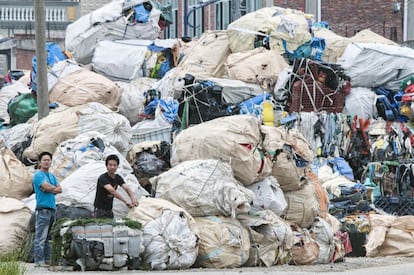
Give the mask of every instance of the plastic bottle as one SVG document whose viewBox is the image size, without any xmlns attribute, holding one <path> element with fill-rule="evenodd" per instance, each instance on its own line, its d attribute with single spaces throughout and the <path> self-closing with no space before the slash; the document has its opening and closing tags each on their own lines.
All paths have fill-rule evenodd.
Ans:
<svg viewBox="0 0 414 275">
<path fill-rule="evenodd" d="M 271 102 L 269 101 L 264 101 L 263 104 L 263 114 L 262 112 L 263 120 L 263 124 L 269 126 L 274 126 L 275 114 L 274 116 L 273 106 Z"/>
</svg>

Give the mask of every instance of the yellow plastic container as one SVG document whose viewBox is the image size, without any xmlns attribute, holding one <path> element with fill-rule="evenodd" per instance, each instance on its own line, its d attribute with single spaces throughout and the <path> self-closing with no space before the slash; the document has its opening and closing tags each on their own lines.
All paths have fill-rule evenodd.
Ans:
<svg viewBox="0 0 414 275">
<path fill-rule="evenodd" d="M 263 114 L 262 112 L 263 120 L 263 124 L 269 126 L 274 126 L 275 114 L 274 116 L 273 106 L 271 102 L 269 101 L 264 101 L 263 104 Z"/>
</svg>

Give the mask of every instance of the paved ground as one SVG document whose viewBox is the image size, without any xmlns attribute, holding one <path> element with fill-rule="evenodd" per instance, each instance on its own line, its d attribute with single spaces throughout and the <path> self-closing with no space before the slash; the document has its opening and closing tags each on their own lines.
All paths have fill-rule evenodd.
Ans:
<svg viewBox="0 0 414 275">
<path fill-rule="evenodd" d="M 333 275 L 337 274 L 362 275 L 410 275 L 414 274 L 414 257 L 407 258 L 393 257 L 369 258 L 362 257 L 360 258 L 346 258 L 343 263 L 328 264 L 324 265 L 300 266 L 285 265 L 281 266 L 274 266 L 266 268 L 246 268 L 224 269 L 197 269 L 162 271 L 118 270 L 120 271 L 89 271 L 83 272 L 90 275 L 115 274 L 141 274 L 148 273 L 160 275 L 183 274 L 196 273 L 196 275 L 234 275 L 247 274 L 258 275 L 271 274 L 294 275 L 309 275 L 326 274 Z M 25 274 L 64 275 L 69 275 L 83 273 L 81 272 L 75 272 L 68 268 L 52 271 L 45 268 L 35 268 L 33 264 L 25 264 L 26 268 Z"/>
</svg>

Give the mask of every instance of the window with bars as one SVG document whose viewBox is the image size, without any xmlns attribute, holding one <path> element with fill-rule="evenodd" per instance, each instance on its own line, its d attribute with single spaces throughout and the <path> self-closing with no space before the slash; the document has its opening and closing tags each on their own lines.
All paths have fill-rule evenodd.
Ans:
<svg viewBox="0 0 414 275">
<path fill-rule="evenodd" d="M 189 14 L 188 23 L 188 33 L 192 36 L 194 37 L 199 36 L 204 32 L 204 8 L 200 8 L 200 1 L 198 0 L 189 0 L 188 3 L 189 3 L 189 7 L 188 9 L 189 11 L 194 10 Z"/>
<path fill-rule="evenodd" d="M 244 1 L 239 1 L 242 2 L 248 2 L 246 3 L 247 5 L 247 12 L 252 12 L 262 8 L 263 7 L 262 2 L 262 0 L 251 0 L 247 1 L 248 0 Z"/>
<path fill-rule="evenodd" d="M 216 18 L 216 22 L 215 22 L 217 31 L 218 30 L 222 30 L 227 29 L 228 26 L 231 22 L 231 1 L 229 0 L 221 1 L 215 5 Z"/>
<path fill-rule="evenodd" d="M 164 33 L 164 38 L 177 38 L 178 34 L 178 0 L 169 0 L 165 1 L 165 0 L 163 2 L 164 5 L 171 5 L 172 11 L 172 21 L 173 21 L 170 25 L 165 28 Z"/>
<path fill-rule="evenodd" d="M 243 16 L 246 14 L 247 14 L 247 0 L 240 0 L 240 15 Z"/>
</svg>

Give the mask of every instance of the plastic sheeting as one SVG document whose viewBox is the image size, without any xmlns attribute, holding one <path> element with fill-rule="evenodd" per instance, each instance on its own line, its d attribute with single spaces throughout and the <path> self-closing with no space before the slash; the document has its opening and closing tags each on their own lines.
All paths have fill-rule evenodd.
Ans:
<svg viewBox="0 0 414 275">
<path fill-rule="evenodd" d="M 358 118 L 369 119 L 376 118 L 377 114 L 376 101 L 377 97 L 375 92 L 369 88 L 359 87 L 352 87 L 350 93 L 345 98 L 345 106 L 343 111 L 345 114 L 349 114 L 358 116 Z"/>
<path fill-rule="evenodd" d="M 369 43 L 350 43 L 345 50 L 342 56 L 337 63 L 342 66 L 346 75 L 350 77 L 352 86 L 357 87 L 366 87 L 370 88 L 377 87 L 383 87 L 395 91 L 399 91 L 401 81 L 410 75 L 414 73 L 414 49 L 404 47 L 381 44 Z"/>
<path fill-rule="evenodd" d="M 4 145 L 12 150 L 14 146 L 19 145 L 23 142 L 25 141 L 25 139 L 29 137 L 31 132 L 32 126 L 32 124 L 28 123 L 22 123 L 14 126 L 10 128 L 2 129 L 0 132 L 0 139 L 2 138 L 4 141 Z"/>
<path fill-rule="evenodd" d="M 263 89 L 259 85 L 245 82 L 239 80 L 219 78 L 209 78 L 208 80 L 213 82 L 223 88 L 222 93 L 223 100 L 227 103 L 231 104 L 237 104 L 243 101 L 261 94 L 263 93 Z"/>
</svg>

